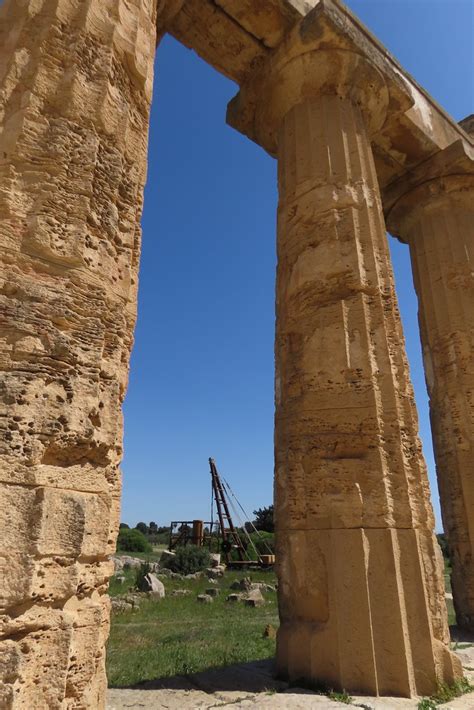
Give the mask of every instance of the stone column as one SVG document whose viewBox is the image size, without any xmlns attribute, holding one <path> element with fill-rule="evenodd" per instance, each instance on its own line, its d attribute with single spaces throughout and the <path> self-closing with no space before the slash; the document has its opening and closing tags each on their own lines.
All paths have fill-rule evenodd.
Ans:
<svg viewBox="0 0 474 710">
<path fill-rule="evenodd" d="M 389 228 L 409 244 L 416 290 L 419 303 L 419 320 L 428 392 L 442 515 L 452 559 L 452 589 L 458 625 L 474 631 L 474 297 L 474 149 L 469 160 L 467 155 L 451 174 L 445 160 L 435 159 L 444 175 L 425 175 L 425 181 L 414 187 L 405 184 L 405 191 L 389 213 Z M 453 146 L 445 151 L 453 156 L 458 146 Z"/>
<path fill-rule="evenodd" d="M 417 434 L 417 423 L 376 178 L 368 135 L 360 110 L 350 101 L 333 95 L 295 105 L 283 119 L 279 139 L 279 191 L 276 363 L 275 487 L 279 561 L 281 626 L 278 642 L 278 665 L 291 676 L 317 678 L 334 687 L 356 689 L 375 695 L 430 693 L 438 680 L 453 679 L 443 596 L 443 580 L 439 564 L 426 471 Z"/>
<path fill-rule="evenodd" d="M 108 633 L 109 604 L 106 592 L 118 526 L 122 440 L 121 404 L 125 393 L 136 306 L 142 196 L 146 172 L 147 136 L 155 44 L 155 0 L 7 0 L 0 10 L 0 249 L 2 268 L 0 283 L 1 325 L 0 512 L 0 707 L 5 708 L 104 708 L 105 698 L 104 646 Z"/>
<path fill-rule="evenodd" d="M 381 202 L 369 136 L 383 124 L 389 102 L 387 87 L 380 72 L 359 54 L 322 49 L 311 53 L 309 44 L 322 36 L 308 24 L 300 28 L 254 83 L 244 88 L 229 107 L 228 121 L 267 146 L 275 147 L 279 170 L 278 257 L 276 298 L 275 463 L 275 499 L 280 620 L 277 648 L 278 672 L 292 679 L 309 679 L 326 687 L 373 694 L 407 696 L 433 693 L 439 682 L 450 682 L 461 673 L 459 663 L 450 651 L 440 551 L 436 541 L 426 468 L 417 431 L 418 425 L 395 292 Z"/>
</svg>

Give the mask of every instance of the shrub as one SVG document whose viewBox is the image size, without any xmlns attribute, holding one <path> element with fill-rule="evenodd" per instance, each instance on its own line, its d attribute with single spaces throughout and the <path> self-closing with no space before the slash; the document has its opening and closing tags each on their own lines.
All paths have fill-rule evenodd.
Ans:
<svg viewBox="0 0 474 710">
<path fill-rule="evenodd" d="M 135 529 L 120 528 L 117 543 L 117 548 L 122 551 L 139 552 L 152 552 L 152 547 L 141 532 Z"/>
<path fill-rule="evenodd" d="M 168 528 L 165 532 L 160 532 L 150 533 L 147 537 L 148 541 L 153 545 L 168 545 L 170 537 L 169 530 Z"/>
<path fill-rule="evenodd" d="M 258 534 L 254 532 L 250 536 L 251 539 L 257 550 L 260 555 L 275 554 L 275 544 L 274 533 L 261 531 Z"/>
<path fill-rule="evenodd" d="M 247 559 L 255 561 L 262 555 L 275 554 L 275 550 L 274 533 L 270 533 L 261 531 L 244 534 L 246 533 L 242 529 L 238 529 L 240 537 L 245 549 L 245 555 Z M 240 559 L 237 551 L 234 547 L 231 552 L 231 561 L 236 561 Z M 218 552 L 222 551 L 219 547 Z M 249 536 L 252 544 L 249 541 Z"/>
<path fill-rule="evenodd" d="M 145 535 L 145 536 L 149 534 L 149 529 L 147 524 L 143 522 L 138 522 L 135 528 Z"/>
<path fill-rule="evenodd" d="M 436 535 L 438 543 L 441 549 L 443 556 L 445 560 L 450 561 L 450 551 L 448 542 L 445 534 L 443 533 L 439 533 Z"/>
<path fill-rule="evenodd" d="M 269 506 L 253 511 L 255 516 L 253 523 L 256 529 L 268 532 L 274 532 L 274 505 Z"/>
<path fill-rule="evenodd" d="M 463 677 L 450 685 L 445 683 L 439 685 L 436 693 L 429 698 L 422 698 L 417 705 L 418 710 L 436 710 L 437 707 L 465 694 L 473 691 L 474 687 L 467 678 Z"/>
<path fill-rule="evenodd" d="M 241 533 L 241 538 L 246 550 L 246 556 L 251 560 L 257 560 L 260 555 L 264 555 L 275 554 L 274 549 L 275 551 L 274 533 L 260 531 L 251 533 L 250 532 L 249 536 L 253 544 L 249 543 L 246 533 Z M 237 552 L 233 549 L 232 554 L 232 559 L 239 559 Z"/>
<path fill-rule="evenodd" d="M 164 565 L 172 571 L 183 575 L 192 574 L 207 568 L 210 564 L 210 554 L 208 548 L 199 547 L 192 545 L 185 546 L 176 548 L 174 556 L 170 557 L 165 561 Z"/>
<path fill-rule="evenodd" d="M 435 702 L 429 698 L 424 698 L 419 701 L 417 706 L 417 710 L 436 710 L 437 706 Z"/>
</svg>

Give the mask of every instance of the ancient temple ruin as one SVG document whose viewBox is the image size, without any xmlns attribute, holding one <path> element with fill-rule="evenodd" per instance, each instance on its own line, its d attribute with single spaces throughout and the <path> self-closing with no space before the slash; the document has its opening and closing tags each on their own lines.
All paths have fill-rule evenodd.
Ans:
<svg viewBox="0 0 474 710">
<path fill-rule="evenodd" d="M 109 624 L 108 581 L 119 521 L 122 438 L 121 404 L 125 394 L 136 309 L 142 201 L 146 176 L 148 128 L 156 41 L 167 31 L 241 87 L 228 109 L 227 121 L 278 159 L 279 184 L 276 367 L 275 473 L 280 616 L 277 658 L 279 673 L 369 694 L 431 694 L 439 681 L 452 682 L 462 671 L 450 649 L 441 564 L 392 274 L 385 229 L 409 245 L 417 294 L 443 518 L 453 556 L 453 592 L 458 624 L 474 629 L 473 331 L 474 149 L 471 121 L 458 125 L 416 83 L 339 0 L 29 0 L 6 0 L 0 10 L 0 191 L 2 379 L 0 585 L 2 614 L 0 707 L 11 708 L 103 708 L 105 696 L 104 650 Z"/>
</svg>

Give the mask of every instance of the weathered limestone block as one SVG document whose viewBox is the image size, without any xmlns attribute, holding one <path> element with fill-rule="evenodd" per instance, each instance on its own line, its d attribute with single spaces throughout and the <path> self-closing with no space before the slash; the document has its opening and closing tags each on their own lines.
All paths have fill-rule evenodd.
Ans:
<svg viewBox="0 0 474 710">
<path fill-rule="evenodd" d="M 275 497 L 280 618 L 277 649 L 278 671 L 293 679 L 304 677 L 337 688 L 366 693 L 407 696 L 432 693 L 439 682 L 452 682 L 462 671 L 450 649 L 440 552 L 434 534 L 427 475 L 417 431 L 417 419 L 396 299 L 378 184 L 369 136 L 380 129 L 389 110 L 395 111 L 405 104 L 398 85 L 361 53 L 341 52 L 336 38 L 332 47 L 323 22 L 309 14 L 257 76 L 245 86 L 229 106 L 228 121 L 278 155 L 279 180 L 275 414 Z"/>
<path fill-rule="evenodd" d="M 0 647 L 5 659 L 1 706 L 7 708 L 104 707 L 104 646 L 108 631 L 107 583 L 113 567 L 107 556 L 114 551 L 119 518 L 122 429 L 121 404 L 125 393 L 135 317 L 142 196 L 146 173 L 147 138 L 156 30 L 155 0 L 7 0 L 0 9 L 0 304 L 3 318 L 0 328 L 0 408 L 0 601 L 2 620 Z"/>
<path fill-rule="evenodd" d="M 0 647 L 2 679 L 0 699 L 6 703 L 0 707 L 39 708 L 89 708 L 102 707 L 106 686 L 104 667 L 105 655 L 105 643 L 108 635 L 109 601 L 107 595 L 99 599 L 97 595 L 81 600 L 69 599 L 63 610 L 37 605 L 26 610 L 17 618 L 2 620 L 0 631 L 5 638 Z"/>
<path fill-rule="evenodd" d="M 388 227 L 410 246 L 415 286 L 419 302 L 419 319 L 435 451 L 442 516 L 452 556 L 452 590 L 458 625 L 474 631 L 474 269 L 474 144 L 470 152 L 459 143 L 437 155 L 430 163 L 424 164 L 412 177 L 413 184 L 401 183 L 395 188 L 401 193 L 388 214 Z"/>
<path fill-rule="evenodd" d="M 431 692 L 439 680 L 452 680 L 453 674 L 439 560 L 433 561 L 436 548 L 426 472 L 417 435 L 415 411 L 397 308 L 384 226 L 367 133 L 358 107 L 336 96 L 327 96 L 293 107 L 284 118 L 279 142 L 280 188 L 278 251 L 276 366 L 276 503 L 282 628 L 278 645 L 278 666 L 292 676 L 316 677 L 335 687 L 356 689 L 371 693 L 408 695 Z M 297 580 L 286 568 L 289 558 Z"/>
</svg>

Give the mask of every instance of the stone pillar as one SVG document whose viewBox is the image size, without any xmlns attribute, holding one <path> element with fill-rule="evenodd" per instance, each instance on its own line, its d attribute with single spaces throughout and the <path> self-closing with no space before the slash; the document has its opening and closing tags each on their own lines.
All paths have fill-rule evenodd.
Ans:
<svg viewBox="0 0 474 710">
<path fill-rule="evenodd" d="M 122 440 L 121 404 L 125 393 L 135 317 L 142 199 L 146 171 L 147 137 L 155 44 L 155 0 L 7 0 L 0 10 L 0 254 L 3 267 L 0 282 L 1 331 L 0 506 L 0 707 L 5 708 L 104 708 L 105 698 L 104 646 L 108 633 L 109 604 L 106 592 L 118 526 Z"/>
<path fill-rule="evenodd" d="M 391 97 L 381 72 L 359 54 L 325 48 L 310 51 L 323 35 L 316 21 L 304 21 L 254 81 L 245 86 L 229 106 L 228 121 L 277 154 L 279 175 L 278 256 L 276 299 L 275 464 L 275 500 L 280 620 L 277 648 L 278 672 L 292 679 L 307 679 L 327 687 L 372 694 L 409 696 L 434 692 L 439 682 L 452 682 L 461 672 L 459 661 L 450 653 L 441 556 L 436 539 L 426 468 L 417 431 L 418 425 L 396 297 L 370 135 L 384 123 Z"/>
<path fill-rule="evenodd" d="M 419 320 L 427 385 L 430 401 L 430 412 L 443 523 L 450 547 L 452 563 L 452 589 L 458 625 L 474 631 L 474 297 L 474 149 L 470 161 L 465 158 L 463 170 L 458 166 L 454 174 L 437 177 L 429 174 L 425 182 L 413 188 L 405 185 L 405 192 L 389 213 L 389 228 L 409 244 L 416 290 L 419 303 Z M 454 153 L 454 146 L 445 152 Z"/>
<path fill-rule="evenodd" d="M 282 121 L 278 147 L 280 200 L 279 205 L 276 357 L 275 483 L 279 565 L 281 626 L 278 641 L 278 667 L 294 678 L 300 676 L 321 679 L 329 686 L 385 695 L 431 693 L 438 680 L 453 679 L 443 595 L 443 582 L 433 524 L 426 471 L 417 434 L 417 423 L 378 189 L 367 131 L 359 107 L 337 96 L 323 96 L 291 108 Z"/>
</svg>

